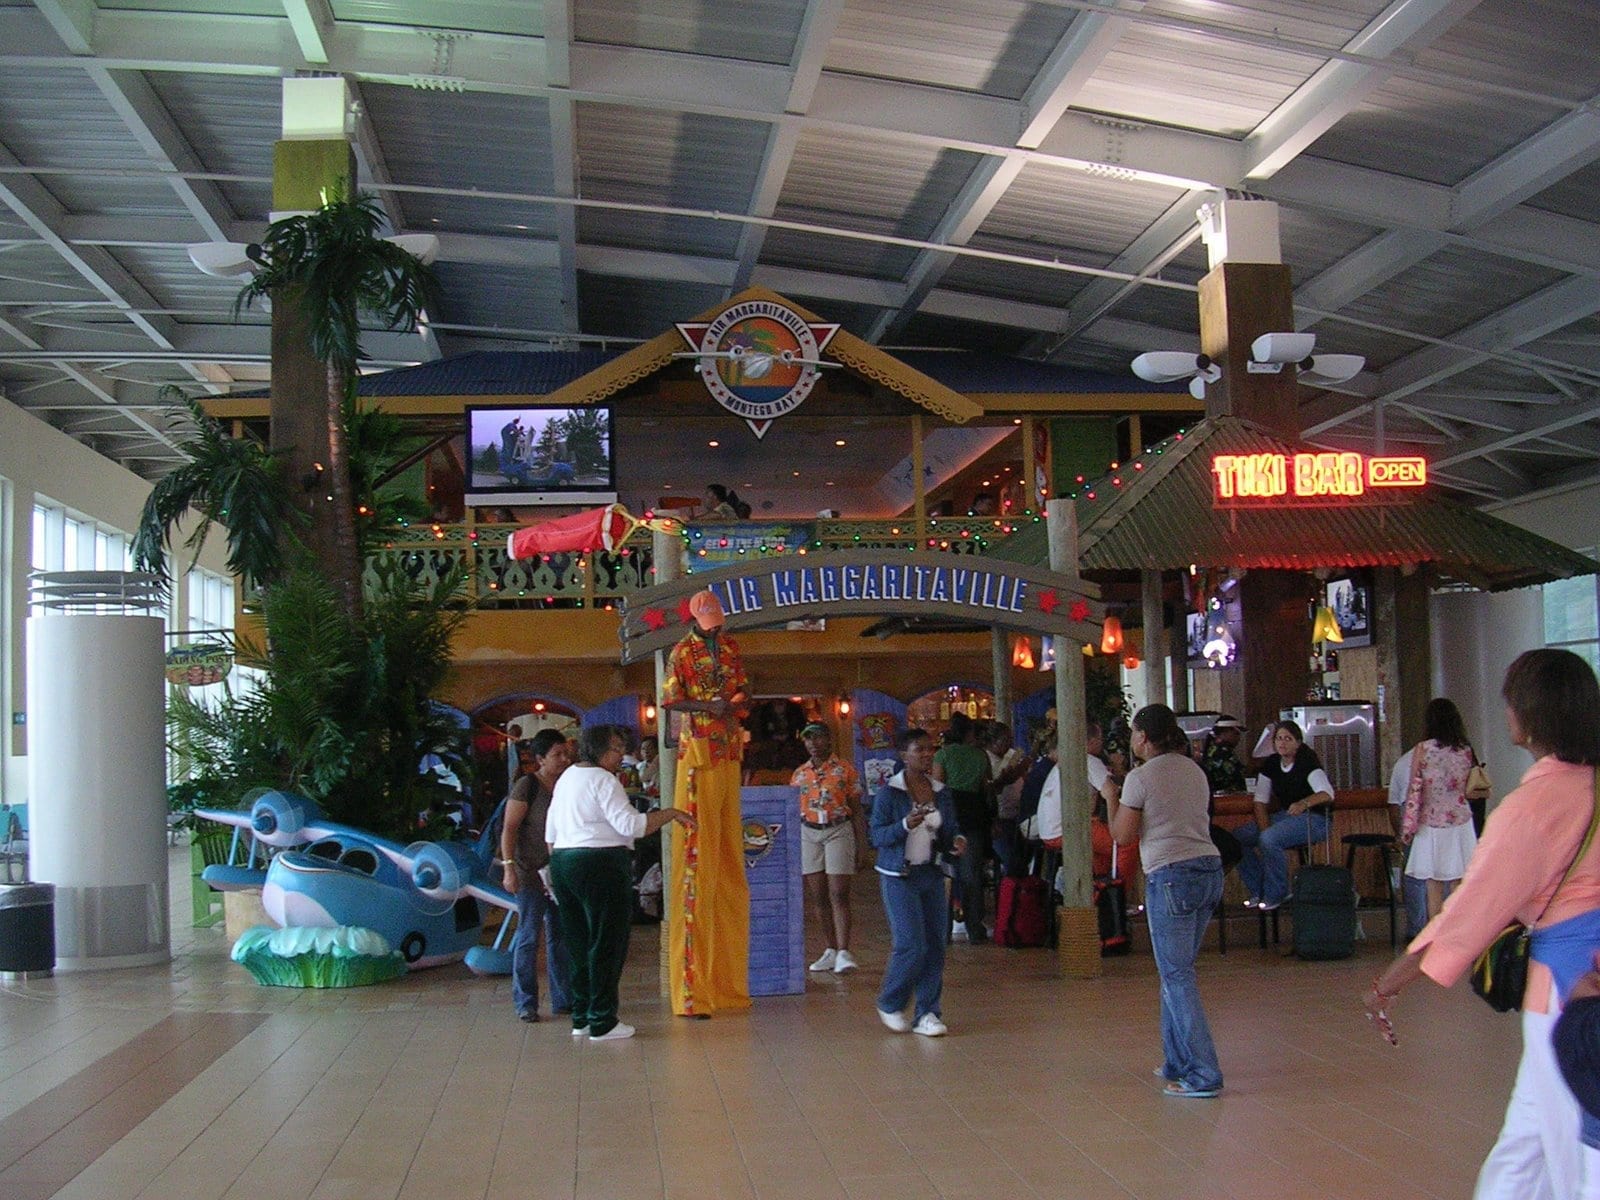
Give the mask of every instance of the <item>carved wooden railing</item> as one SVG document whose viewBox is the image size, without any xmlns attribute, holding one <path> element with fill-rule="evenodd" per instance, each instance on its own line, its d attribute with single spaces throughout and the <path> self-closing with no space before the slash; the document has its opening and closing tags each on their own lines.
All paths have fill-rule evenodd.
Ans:
<svg viewBox="0 0 1600 1200">
<path fill-rule="evenodd" d="M 613 608 L 621 597 L 654 584 L 652 538 L 641 530 L 615 552 L 555 553 L 533 560 L 512 560 L 507 551 L 507 538 L 520 525 L 440 524 L 414 527 L 389 540 L 366 562 L 368 584 L 375 584 L 380 564 L 391 565 L 420 583 L 432 584 L 464 566 L 467 577 L 460 594 L 462 603 L 491 608 Z M 1017 522 L 987 518 L 937 518 L 929 521 L 926 535 L 919 538 L 913 521 L 818 519 L 801 523 L 813 527 L 811 551 L 834 549 L 922 549 L 974 555 L 987 553 L 1005 538 Z"/>
</svg>

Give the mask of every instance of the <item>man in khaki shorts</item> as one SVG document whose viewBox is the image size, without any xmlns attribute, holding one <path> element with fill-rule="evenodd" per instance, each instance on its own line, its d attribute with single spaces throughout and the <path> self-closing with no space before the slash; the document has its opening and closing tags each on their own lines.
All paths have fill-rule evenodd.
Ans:
<svg viewBox="0 0 1600 1200">
<path fill-rule="evenodd" d="M 855 767 L 833 756 L 831 733 L 824 724 L 813 721 L 800 734 L 810 760 L 795 771 L 790 784 L 798 788 L 802 834 L 802 872 L 809 910 L 817 927 L 827 931 L 827 949 L 809 968 L 813 972 L 848 973 L 859 965 L 848 949 L 851 929 L 850 890 L 853 873 L 864 865 L 867 846 L 862 788 Z"/>
</svg>

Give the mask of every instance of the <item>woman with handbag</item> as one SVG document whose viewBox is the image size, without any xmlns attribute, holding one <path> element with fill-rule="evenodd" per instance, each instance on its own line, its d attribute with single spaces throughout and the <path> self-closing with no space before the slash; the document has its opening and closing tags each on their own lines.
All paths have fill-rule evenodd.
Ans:
<svg viewBox="0 0 1600 1200">
<path fill-rule="evenodd" d="M 1461 715 L 1453 701 L 1440 697 L 1429 701 L 1423 718 L 1427 738 L 1413 749 L 1408 795 L 1402 809 L 1400 839 L 1411 846 L 1404 873 L 1425 883 L 1428 920 L 1437 916 L 1448 893 L 1463 876 L 1477 843 L 1466 792 L 1469 778 L 1477 760 L 1468 740 Z"/>
<path fill-rule="evenodd" d="M 1510 666 L 1502 689 L 1512 741 L 1529 749 L 1536 760 L 1491 816 L 1458 889 L 1401 956 L 1379 975 L 1364 1000 L 1368 1014 L 1393 1041 L 1388 1011 L 1403 988 L 1425 975 L 1448 988 L 1494 945 L 1495 979 L 1485 969 L 1474 970 L 1474 989 L 1496 1006 L 1517 1007 L 1518 997 L 1501 1000 L 1492 995 L 1517 976 L 1515 946 L 1527 947 L 1525 987 L 1521 996 L 1524 1049 L 1502 1129 L 1479 1174 L 1476 1200 L 1514 1200 L 1600 1196 L 1600 1150 L 1584 1148 L 1579 1139 L 1580 1109 L 1558 1070 L 1550 1038 L 1564 998 L 1600 949 L 1600 848 L 1593 833 L 1600 819 L 1595 765 L 1600 764 L 1600 686 L 1586 661 L 1567 650 L 1543 649 L 1525 652 Z M 1523 940 L 1513 921 L 1533 931 Z"/>
</svg>

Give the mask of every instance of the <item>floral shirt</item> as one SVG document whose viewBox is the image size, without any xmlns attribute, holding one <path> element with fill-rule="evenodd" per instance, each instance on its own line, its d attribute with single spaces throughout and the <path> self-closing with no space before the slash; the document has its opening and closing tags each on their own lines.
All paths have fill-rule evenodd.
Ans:
<svg viewBox="0 0 1600 1200">
<path fill-rule="evenodd" d="M 710 701 L 718 698 L 727 699 L 747 689 L 747 681 L 737 643 L 724 633 L 717 637 L 717 657 L 713 657 L 708 640 L 691 631 L 676 644 L 669 658 L 663 690 L 663 702 L 667 706 L 684 701 Z M 743 732 L 739 721 L 731 714 L 721 718 L 709 713 L 696 712 L 683 715 L 687 723 L 679 745 L 679 758 L 687 757 L 691 738 L 705 741 L 711 763 L 741 761 L 743 746 Z"/>
<path fill-rule="evenodd" d="M 1471 811 L 1465 796 L 1466 780 L 1475 760 L 1469 748 L 1449 748 L 1429 740 L 1420 744 L 1416 753 L 1422 754 L 1422 764 L 1419 770 L 1414 755 L 1408 806 L 1416 805 L 1417 826 L 1446 828 L 1467 824 L 1471 819 Z"/>
<path fill-rule="evenodd" d="M 819 767 L 808 761 L 796 770 L 790 784 L 800 789 L 799 802 L 802 820 L 816 824 L 832 824 L 850 815 L 864 794 L 855 767 L 831 755 Z"/>
</svg>

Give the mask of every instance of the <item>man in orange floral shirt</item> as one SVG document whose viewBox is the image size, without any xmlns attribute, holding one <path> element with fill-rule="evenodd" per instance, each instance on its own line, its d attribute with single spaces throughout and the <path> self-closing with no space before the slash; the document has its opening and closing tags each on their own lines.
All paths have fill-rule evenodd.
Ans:
<svg viewBox="0 0 1600 1200">
<path fill-rule="evenodd" d="M 813 972 L 849 973 L 859 965 L 849 949 L 851 925 L 850 892 L 853 873 L 863 865 L 867 846 L 862 788 L 855 767 L 833 756 L 831 734 L 826 725 L 813 721 L 800 734 L 811 759 L 796 770 L 790 784 L 800 790 L 799 801 L 802 830 L 802 874 L 811 918 L 829 939 L 823 954 L 808 968 Z"/>
</svg>

